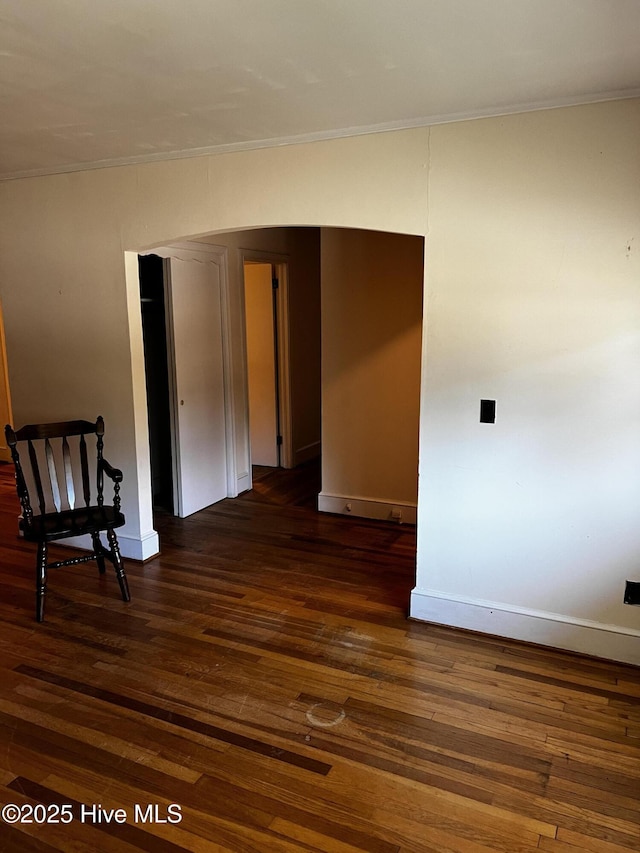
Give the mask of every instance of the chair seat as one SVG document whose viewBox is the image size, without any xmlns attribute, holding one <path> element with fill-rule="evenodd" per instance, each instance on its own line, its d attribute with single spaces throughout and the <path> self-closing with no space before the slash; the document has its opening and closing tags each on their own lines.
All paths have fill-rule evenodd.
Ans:
<svg viewBox="0 0 640 853">
<path fill-rule="evenodd" d="M 33 517 L 31 524 L 26 525 L 23 518 L 20 522 L 20 528 L 24 534 L 24 538 L 29 541 L 52 541 L 62 538 L 93 533 L 122 526 L 125 522 L 125 517 L 111 506 L 90 506 L 54 513 L 50 513 Z"/>
</svg>

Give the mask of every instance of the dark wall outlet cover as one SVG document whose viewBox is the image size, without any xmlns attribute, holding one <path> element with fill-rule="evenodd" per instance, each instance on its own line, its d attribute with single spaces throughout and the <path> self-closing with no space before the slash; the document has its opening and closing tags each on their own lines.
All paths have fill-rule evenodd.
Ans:
<svg viewBox="0 0 640 853">
<path fill-rule="evenodd" d="M 482 399 L 480 402 L 480 423 L 495 423 L 496 404 L 495 400 Z"/>
<path fill-rule="evenodd" d="M 640 582 L 626 581 L 624 600 L 624 604 L 640 605 Z"/>
</svg>

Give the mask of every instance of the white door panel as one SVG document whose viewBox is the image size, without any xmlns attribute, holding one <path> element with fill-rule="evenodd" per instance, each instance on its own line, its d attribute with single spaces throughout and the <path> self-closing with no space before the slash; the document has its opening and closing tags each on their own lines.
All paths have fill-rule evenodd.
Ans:
<svg viewBox="0 0 640 853">
<path fill-rule="evenodd" d="M 168 260 L 170 274 L 167 282 L 170 328 L 173 350 L 173 405 L 176 455 L 175 485 L 177 513 L 181 517 L 185 517 L 227 496 L 223 357 L 219 267 L 215 263 L 172 258 Z"/>
</svg>

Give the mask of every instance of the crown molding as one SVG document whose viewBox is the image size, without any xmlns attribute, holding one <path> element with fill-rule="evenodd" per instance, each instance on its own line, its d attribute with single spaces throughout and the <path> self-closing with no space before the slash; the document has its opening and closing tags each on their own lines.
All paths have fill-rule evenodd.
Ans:
<svg viewBox="0 0 640 853">
<path fill-rule="evenodd" d="M 302 144 L 403 130 L 415 129 L 437 125 L 490 118 L 613 101 L 628 100 L 640 98 L 640 88 L 621 92 L 608 92 L 529 103 L 517 104 L 453 113 L 418 117 L 362 126 L 356 126 L 257 140 L 229 143 L 193 148 L 69 164 L 52 168 L 43 168 L 0 174 L 0 182 L 21 179 L 42 177 L 76 172 L 191 158 Z"/>
</svg>

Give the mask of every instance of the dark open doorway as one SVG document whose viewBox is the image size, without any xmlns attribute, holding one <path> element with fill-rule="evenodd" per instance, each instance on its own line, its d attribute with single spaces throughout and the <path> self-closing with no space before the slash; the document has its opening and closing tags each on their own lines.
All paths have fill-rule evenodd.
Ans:
<svg viewBox="0 0 640 853">
<path fill-rule="evenodd" d="M 174 513 L 173 486 L 172 442 L 170 426 L 170 405 L 164 277 L 164 260 L 156 255 L 139 256 L 140 295 L 142 320 L 148 413 L 152 490 L 154 507 Z"/>
</svg>

